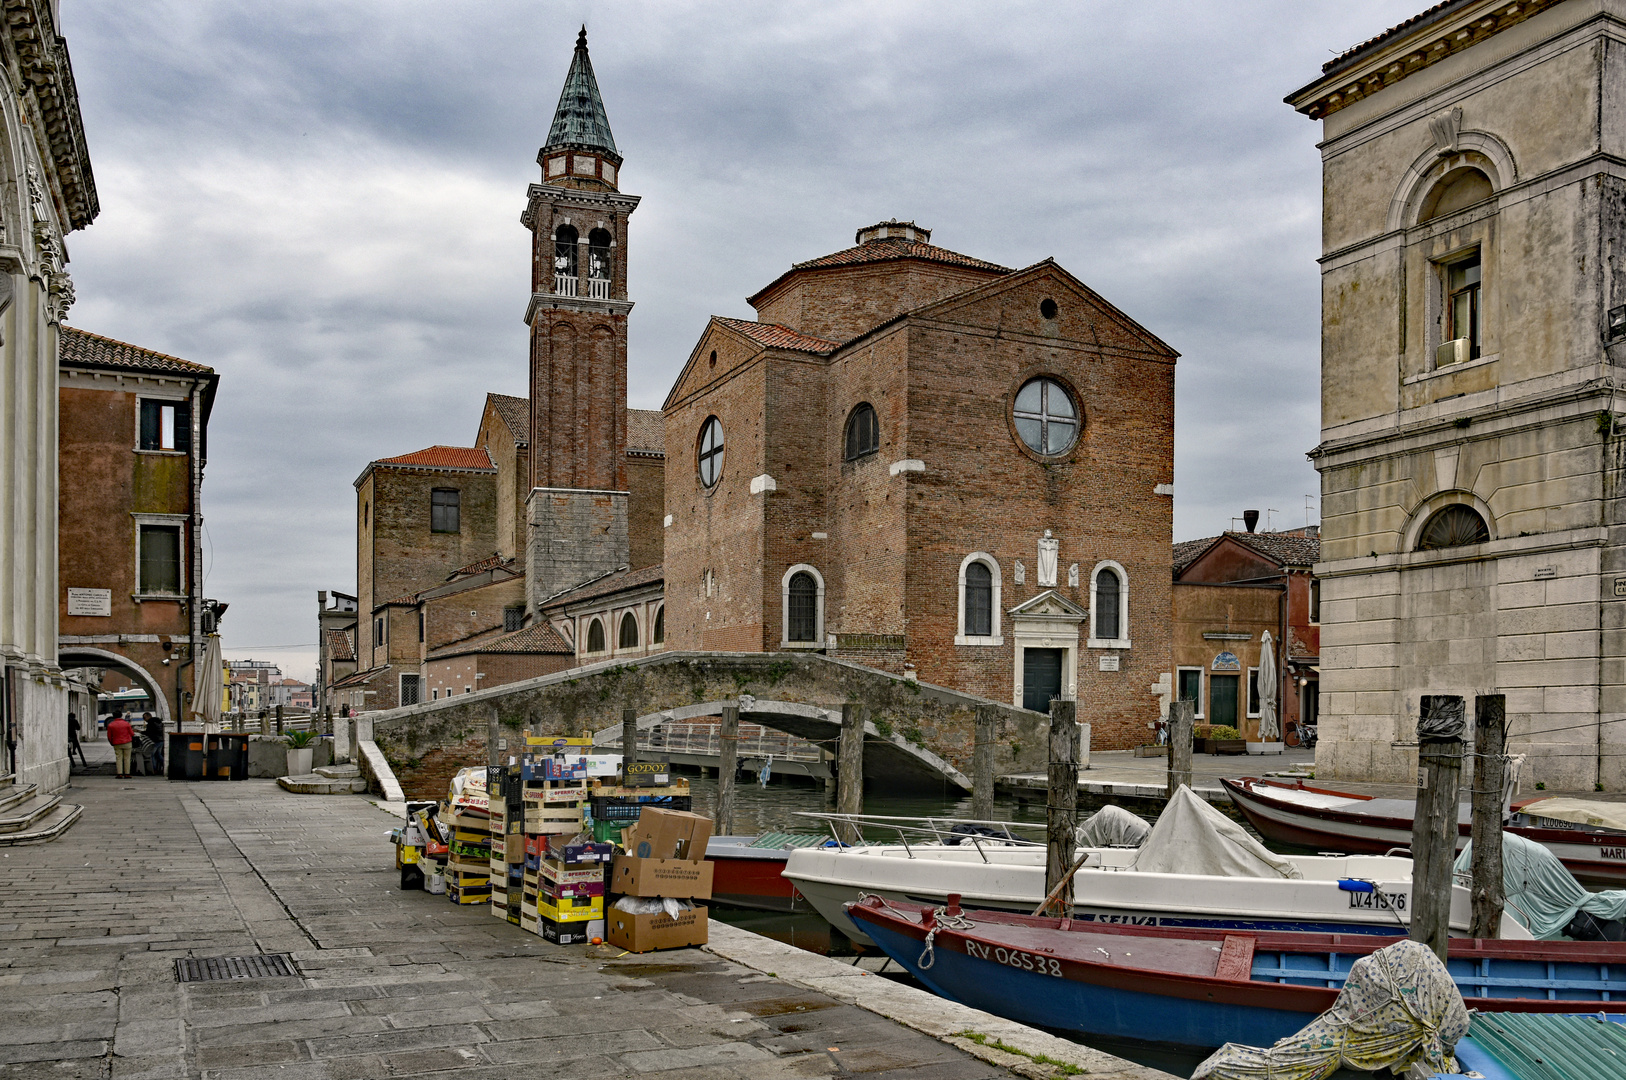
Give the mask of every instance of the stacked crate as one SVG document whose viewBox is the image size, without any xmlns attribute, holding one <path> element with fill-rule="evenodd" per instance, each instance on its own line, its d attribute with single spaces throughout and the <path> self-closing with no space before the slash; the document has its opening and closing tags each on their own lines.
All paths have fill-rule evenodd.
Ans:
<svg viewBox="0 0 1626 1080">
<path fill-rule="evenodd" d="M 477 813 L 467 807 L 458 809 L 450 815 L 453 832 L 445 875 L 447 897 L 452 903 L 471 904 L 487 902 L 491 894 L 490 860 L 492 835 L 489 815 Z"/>
<path fill-rule="evenodd" d="M 516 924 L 520 922 L 524 859 L 523 808 L 521 771 L 517 766 L 489 768 L 487 782 L 490 809 L 492 838 L 489 865 L 491 881 L 491 902 L 493 915 Z"/>
<path fill-rule="evenodd" d="M 568 840 L 584 841 L 589 807 L 587 761 L 592 739 L 526 736 L 525 755 L 520 766 L 524 853 L 519 914 L 521 927 L 565 945 L 602 935 L 604 875 L 609 849 L 601 853 L 592 844 L 566 844 Z"/>
</svg>

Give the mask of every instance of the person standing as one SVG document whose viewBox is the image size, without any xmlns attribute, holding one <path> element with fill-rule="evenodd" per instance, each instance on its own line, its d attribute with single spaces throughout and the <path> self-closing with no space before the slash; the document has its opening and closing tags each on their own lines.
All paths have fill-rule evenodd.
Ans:
<svg viewBox="0 0 1626 1080">
<path fill-rule="evenodd" d="M 165 755 L 165 730 L 163 720 L 149 711 L 145 716 L 145 736 L 153 742 L 152 758 L 152 770 L 154 775 L 163 775 Z"/>
<path fill-rule="evenodd" d="M 134 731 L 129 721 L 121 713 L 107 724 L 107 736 L 115 754 L 115 778 L 123 779 L 130 778 L 131 759 Z"/>
<path fill-rule="evenodd" d="M 77 751 L 82 765 L 88 768 L 88 763 L 80 739 L 80 724 L 75 713 L 71 712 L 68 715 L 69 737 L 69 751 L 70 767 L 75 750 Z"/>
</svg>

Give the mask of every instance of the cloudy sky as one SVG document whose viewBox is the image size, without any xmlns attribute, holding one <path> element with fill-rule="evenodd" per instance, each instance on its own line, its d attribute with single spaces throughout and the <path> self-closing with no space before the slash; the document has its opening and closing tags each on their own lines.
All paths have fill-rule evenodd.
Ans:
<svg viewBox="0 0 1626 1080">
<path fill-rule="evenodd" d="M 291 676 L 313 675 L 316 589 L 354 590 L 353 483 L 368 461 L 434 444 L 471 444 L 485 392 L 525 392 L 528 235 L 517 220 L 582 22 L 624 166 L 621 187 L 644 198 L 631 223 L 631 405 L 656 409 L 710 314 L 753 317 L 743 299 L 795 262 L 849 246 L 856 227 L 896 216 L 934 228 L 934 243 L 1015 267 L 1052 256 L 1183 354 L 1177 370 L 1176 540 L 1218 532 L 1245 508 L 1273 509 L 1276 527 L 1302 525 L 1318 480 L 1303 455 L 1317 442 L 1319 128 L 1281 103 L 1335 53 L 1416 12 L 1424 1 L 1196 3 L 1006 2 L 610 3 L 585 0 L 286 0 L 62 0 L 101 207 L 96 223 L 68 239 L 77 294 L 73 325 L 214 366 L 221 374 L 205 489 L 207 593 L 232 605 L 223 627 L 228 656 L 282 660 Z"/>
</svg>

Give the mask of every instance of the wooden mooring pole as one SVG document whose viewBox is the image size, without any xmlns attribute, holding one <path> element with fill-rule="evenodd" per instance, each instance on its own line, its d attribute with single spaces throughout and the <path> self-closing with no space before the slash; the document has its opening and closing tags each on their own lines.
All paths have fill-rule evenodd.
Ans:
<svg viewBox="0 0 1626 1080">
<path fill-rule="evenodd" d="M 861 814 L 863 807 L 864 710 L 858 704 L 848 703 L 842 705 L 842 718 L 837 762 L 838 772 L 837 812 L 841 814 Z M 850 826 L 842 831 L 841 839 L 849 844 L 861 841 L 861 831 L 855 826 Z"/>
<path fill-rule="evenodd" d="M 993 820 L 994 783 L 994 746 L 997 711 L 992 705 L 977 705 L 974 713 L 973 776 L 973 794 L 972 817 L 977 820 Z"/>
<path fill-rule="evenodd" d="M 1077 845 L 1075 837 L 1078 773 L 1079 737 L 1076 719 L 1076 702 L 1056 698 L 1051 700 L 1048 746 L 1047 837 L 1046 892 L 1049 899 L 1049 914 L 1065 917 L 1071 913 L 1073 898 L 1072 882 L 1067 876 L 1073 865 Z"/>
<path fill-rule="evenodd" d="M 1465 729 L 1463 697 L 1426 694 L 1421 700 L 1419 727 L 1419 770 L 1412 843 L 1412 890 L 1409 938 L 1427 944 L 1444 963 L 1447 954 L 1453 864 L 1458 833 L 1458 797 L 1462 759 L 1462 735 Z"/>
<path fill-rule="evenodd" d="M 1192 755 L 1194 728 L 1195 703 L 1187 700 L 1177 700 L 1169 703 L 1167 797 L 1172 798 L 1179 785 L 1192 786 Z"/>
<path fill-rule="evenodd" d="M 714 831 L 721 836 L 732 835 L 734 814 L 736 778 L 738 764 L 739 708 L 734 705 L 723 706 L 719 738 L 718 796 L 718 813 Z"/>
<path fill-rule="evenodd" d="M 1506 807 L 1503 798 L 1505 768 L 1506 708 L 1505 694 L 1476 696 L 1471 835 L 1472 855 L 1472 935 L 1476 938 L 1498 938 L 1505 901 L 1502 858 L 1502 829 Z"/>
<path fill-rule="evenodd" d="M 638 736 L 637 731 L 637 713 L 635 709 L 627 708 L 622 710 L 622 734 L 621 745 L 624 764 L 636 761 Z"/>
</svg>

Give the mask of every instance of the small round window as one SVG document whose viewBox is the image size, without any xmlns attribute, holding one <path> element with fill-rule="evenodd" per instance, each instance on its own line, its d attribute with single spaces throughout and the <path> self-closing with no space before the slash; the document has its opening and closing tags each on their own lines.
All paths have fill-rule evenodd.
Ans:
<svg viewBox="0 0 1626 1080">
<path fill-rule="evenodd" d="M 723 463 L 724 447 L 724 437 L 719 420 L 714 415 L 705 421 L 702 427 L 698 448 L 698 474 L 703 485 L 707 488 L 713 487 L 719 479 Z"/>
<path fill-rule="evenodd" d="M 1075 444 L 1080 429 L 1078 408 L 1066 388 L 1054 378 L 1040 377 L 1028 381 L 1017 394 L 1013 410 L 1014 423 L 1019 437 L 1034 452 L 1047 456 L 1063 453 Z"/>
</svg>

